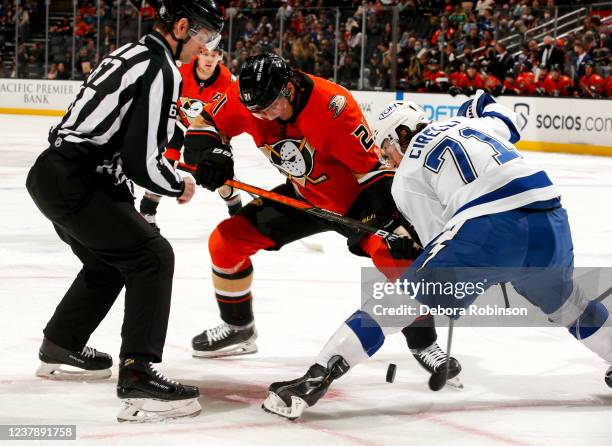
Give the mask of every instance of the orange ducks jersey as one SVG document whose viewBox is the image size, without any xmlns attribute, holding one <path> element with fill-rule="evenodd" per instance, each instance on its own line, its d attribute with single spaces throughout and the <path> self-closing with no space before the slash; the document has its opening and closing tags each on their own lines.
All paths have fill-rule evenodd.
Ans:
<svg viewBox="0 0 612 446">
<path fill-rule="evenodd" d="M 235 79 L 231 73 L 223 64 L 219 63 L 215 69 L 212 76 L 206 80 L 200 80 L 197 76 L 196 68 L 198 55 L 197 54 L 190 63 L 181 65 L 179 69 L 182 79 L 181 93 L 177 102 L 178 111 L 177 124 L 177 128 L 172 139 L 168 143 L 164 156 L 169 159 L 175 161 L 179 161 L 181 156 L 181 149 L 184 138 L 184 132 L 195 118 L 201 114 L 205 104 L 213 101 L 221 96 L 227 88 Z"/>
<path fill-rule="evenodd" d="M 234 77 L 224 64 L 219 63 L 216 68 L 212 76 L 206 80 L 199 80 L 196 69 L 198 56 L 195 56 L 193 60 L 187 64 L 183 64 L 179 69 L 183 82 L 180 97 L 178 103 L 182 124 L 188 127 L 192 120 L 201 113 L 205 104 L 212 102 L 220 97 L 234 80 Z"/>
<path fill-rule="evenodd" d="M 584 75 L 580 78 L 579 85 L 583 93 L 587 98 L 593 94 L 601 95 L 604 91 L 604 79 L 599 75 L 594 73 L 589 76 Z"/>
<path fill-rule="evenodd" d="M 295 71 L 296 98 L 293 117 L 288 121 L 275 120 L 271 121 L 259 119 L 252 115 L 240 101 L 238 83 L 233 83 L 221 98 L 205 107 L 204 116 L 213 121 L 215 128 L 230 138 L 245 132 L 252 136 L 257 146 L 274 166 L 292 182 L 298 194 L 313 205 L 343 214 L 348 210 L 364 186 L 391 172 L 376 170 L 380 167 L 378 152 L 372 133 L 357 103 L 348 90 L 327 80 Z"/>
</svg>

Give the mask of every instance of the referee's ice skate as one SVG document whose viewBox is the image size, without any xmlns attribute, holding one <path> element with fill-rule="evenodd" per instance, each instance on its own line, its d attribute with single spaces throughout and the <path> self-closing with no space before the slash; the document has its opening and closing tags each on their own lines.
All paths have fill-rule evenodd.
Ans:
<svg viewBox="0 0 612 446">
<path fill-rule="evenodd" d="M 204 331 L 192 339 L 193 357 L 199 357 L 212 358 L 217 357 L 243 355 L 246 354 L 252 354 L 257 352 L 257 346 L 255 342 L 257 338 L 257 332 L 253 323 L 243 327 L 231 325 L 224 322 L 218 326 Z"/>
<path fill-rule="evenodd" d="M 81 352 L 65 349 L 53 343 L 45 338 L 39 350 L 39 358 L 42 362 L 36 372 L 36 376 L 49 379 L 60 380 L 81 380 L 85 381 L 90 380 L 105 379 L 111 376 L 112 359 L 110 355 L 98 351 L 93 348 L 86 346 Z"/>
<path fill-rule="evenodd" d="M 300 417 L 305 409 L 314 405 L 320 398 L 324 396 L 332 382 L 346 373 L 349 369 L 349 365 L 342 356 L 337 355 L 331 358 L 326 367 L 316 363 L 311 366 L 305 375 L 300 378 L 290 381 L 272 383 L 269 387 L 269 392 L 268 396 L 261 406 L 266 411 L 291 420 L 294 420 Z"/>
<path fill-rule="evenodd" d="M 169 420 L 184 417 L 195 417 L 201 412 L 201 407 L 198 401 L 199 391 L 197 387 L 179 383 L 166 377 L 153 367 L 151 363 L 130 359 L 124 359 L 120 365 L 119 370 L 119 377 L 117 385 L 117 395 L 122 401 L 122 406 L 117 416 L 118 422 L 153 422 Z"/>
<path fill-rule="evenodd" d="M 445 374 L 446 354 L 438 344 L 436 341 L 432 345 L 424 349 L 418 350 L 411 350 L 412 354 L 420 365 L 432 375 Z M 446 384 L 456 389 L 463 389 L 463 385 L 458 376 L 461 371 L 461 366 L 458 360 L 450 356 L 449 361 L 448 372 Z"/>
</svg>

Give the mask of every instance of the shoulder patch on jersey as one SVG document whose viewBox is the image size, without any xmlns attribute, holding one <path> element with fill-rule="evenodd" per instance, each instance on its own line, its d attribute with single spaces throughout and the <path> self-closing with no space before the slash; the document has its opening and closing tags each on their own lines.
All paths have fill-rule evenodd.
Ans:
<svg viewBox="0 0 612 446">
<path fill-rule="evenodd" d="M 340 114 L 345 110 L 347 100 L 345 96 L 338 95 L 333 96 L 328 105 L 328 111 L 333 111 L 333 119 L 338 118 Z"/>
<path fill-rule="evenodd" d="M 200 100 L 186 97 L 180 97 L 181 107 L 181 111 L 189 118 L 193 119 L 198 116 L 203 111 L 204 105 Z"/>
</svg>

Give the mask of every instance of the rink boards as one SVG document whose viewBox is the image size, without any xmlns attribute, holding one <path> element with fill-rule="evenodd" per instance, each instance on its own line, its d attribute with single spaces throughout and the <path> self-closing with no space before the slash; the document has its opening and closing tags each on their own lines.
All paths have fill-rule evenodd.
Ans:
<svg viewBox="0 0 612 446">
<path fill-rule="evenodd" d="M 521 97 L 504 96 L 496 99 L 517 113 L 522 140 L 516 145 L 523 150 L 531 150 L 612 156 L 612 101 L 605 99 L 592 99 Z M 0 113 L 38 115 L 62 116 L 67 108 L 78 92 L 81 82 L 75 81 L 26 80 L 18 79 L 0 79 Z M 399 99 L 415 101 L 425 109 L 431 120 L 444 120 L 456 115 L 460 105 L 467 99 L 464 95 L 452 96 L 445 94 L 423 94 L 400 92 L 353 91 L 352 93 L 359 103 L 369 123 L 373 124 L 378 114 L 389 101 Z"/>
</svg>

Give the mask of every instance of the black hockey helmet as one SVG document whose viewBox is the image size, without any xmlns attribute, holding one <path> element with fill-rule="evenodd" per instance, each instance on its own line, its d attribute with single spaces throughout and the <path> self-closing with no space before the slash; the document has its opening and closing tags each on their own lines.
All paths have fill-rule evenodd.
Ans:
<svg viewBox="0 0 612 446">
<path fill-rule="evenodd" d="M 286 87 L 287 82 L 292 78 L 293 73 L 283 58 L 271 53 L 248 57 L 242 65 L 239 77 L 239 86 L 240 100 L 249 110 L 253 111 L 262 110 L 268 107 L 281 95 L 288 97 L 288 91 Z"/>
<path fill-rule="evenodd" d="M 205 29 L 209 30 L 211 35 L 207 42 L 201 42 L 211 49 L 216 47 L 221 37 L 220 33 L 223 27 L 223 17 L 215 0 L 154 0 L 149 2 L 154 8 L 160 21 L 170 25 L 182 18 L 188 18 L 190 26 L 189 33 L 192 37 L 196 36 L 200 30 Z"/>
</svg>

